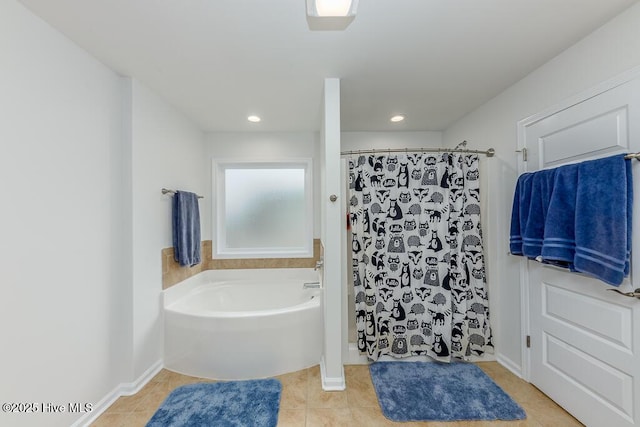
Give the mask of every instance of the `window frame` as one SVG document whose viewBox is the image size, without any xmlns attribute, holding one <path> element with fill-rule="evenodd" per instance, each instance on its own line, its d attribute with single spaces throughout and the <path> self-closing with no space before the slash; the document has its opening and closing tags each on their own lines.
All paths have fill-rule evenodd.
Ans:
<svg viewBox="0 0 640 427">
<path fill-rule="evenodd" d="M 313 252 L 313 174 L 311 158 L 281 158 L 272 160 L 237 158 L 212 158 L 212 214 L 213 220 L 212 259 L 245 259 L 268 258 L 313 258 Z M 304 169 L 304 175 L 305 214 L 304 223 L 304 245 L 289 247 L 268 246 L 248 248 L 229 248 L 226 244 L 226 234 L 225 201 L 226 197 L 225 182 L 225 172 L 229 169 Z"/>
</svg>

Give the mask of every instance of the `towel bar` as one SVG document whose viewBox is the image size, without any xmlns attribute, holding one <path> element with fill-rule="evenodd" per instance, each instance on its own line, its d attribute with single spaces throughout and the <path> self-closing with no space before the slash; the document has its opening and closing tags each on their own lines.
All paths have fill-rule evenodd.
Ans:
<svg viewBox="0 0 640 427">
<path fill-rule="evenodd" d="M 176 190 L 166 189 L 167 188 L 162 188 L 161 190 L 162 194 L 175 194 L 176 192 Z M 205 197 L 198 195 L 197 196 L 198 199 L 202 199 Z"/>
</svg>

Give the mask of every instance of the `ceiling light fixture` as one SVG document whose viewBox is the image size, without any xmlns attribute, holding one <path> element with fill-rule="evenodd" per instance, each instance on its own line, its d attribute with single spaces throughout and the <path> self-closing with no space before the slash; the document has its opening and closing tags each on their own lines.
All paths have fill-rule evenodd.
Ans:
<svg viewBox="0 0 640 427">
<path fill-rule="evenodd" d="M 405 118 L 405 116 L 401 115 L 395 115 L 390 118 L 390 121 L 395 123 L 403 121 Z"/>
<path fill-rule="evenodd" d="M 247 120 L 254 123 L 257 123 L 261 121 L 261 118 L 259 116 L 253 115 L 251 115 L 247 117 Z"/>
<path fill-rule="evenodd" d="M 307 12 L 307 21 L 311 30 L 344 30 L 354 20 L 358 4 L 358 0 L 306 0 Z"/>
</svg>

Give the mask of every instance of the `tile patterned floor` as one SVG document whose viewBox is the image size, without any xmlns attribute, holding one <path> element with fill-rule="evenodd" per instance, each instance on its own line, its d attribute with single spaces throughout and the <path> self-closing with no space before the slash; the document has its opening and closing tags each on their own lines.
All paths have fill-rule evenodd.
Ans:
<svg viewBox="0 0 640 427">
<path fill-rule="evenodd" d="M 476 364 L 482 369 L 514 399 L 524 408 L 527 414 L 527 419 L 522 421 L 464 422 L 419 422 L 397 423 L 387 420 L 382 414 L 378 404 L 367 366 L 345 366 L 347 389 L 341 392 L 324 392 L 321 387 L 319 366 L 276 377 L 283 383 L 278 427 L 352 426 L 373 427 L 383 426 L 426 427 L 525 427 L 534 427 L 559 426 L 564 427 L 583 426 L 580 423 L 537 389 L 514 375 L 497 363 L 493 362 L 484 362 Z M 157 375 L 136 395 L 120 398 L 92 424 L 92 427 L 131 427 L 144 426 L 171 390 L 181 385 L 209 380 L 185 376 L 164 370 Z"/>
</svg>

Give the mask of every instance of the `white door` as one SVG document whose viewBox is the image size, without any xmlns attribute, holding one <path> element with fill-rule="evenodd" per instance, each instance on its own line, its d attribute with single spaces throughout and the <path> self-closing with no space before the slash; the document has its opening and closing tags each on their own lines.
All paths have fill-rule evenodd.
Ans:
<svg viewBox="0 0 640 427">
<path fill-rule="evenodd" d="M 615 288 L 595 279 L 559 268 L 543 265 L 535 261 L 526 261 L 525 284 L 528 297 L 529 329 L 530 340 L 528 380 L 587 426 L 640 426 L 640 299 L 625 297 L 609 290 Z M 596 95 L 586 96 L 583 101 L 560 107 L 551 112 L 543 113 L 519 123 L 519 146 L 527 149 L 527 161 L 521 163 L 523 170 L 531 171 L 619 153 L 640 151 L 640 80 L 633 80 Z M 634 207 L 634 228 L 631 277 L 618 289 L 628 291 L 640 287 L 640 231 L 638 202 L 640 198 L 640 161 L 634 161 L 634 188 L 636 192 Z"/>
</svg>

